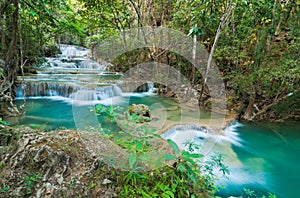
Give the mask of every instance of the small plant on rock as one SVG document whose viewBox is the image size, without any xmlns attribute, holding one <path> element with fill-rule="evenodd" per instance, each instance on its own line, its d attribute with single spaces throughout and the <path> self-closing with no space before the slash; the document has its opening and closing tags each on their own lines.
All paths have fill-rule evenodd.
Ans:
<svg viewBox="0 0 300 198">
<path fill-rule="evenodd" d="M 24 177 L 23 180 L 25 181 L 26 185 L 26 194 L 32 194 L 31 188 L 32 188 L 33 183 L 37 183 L 39 179 L 43 178 L 42 177 L 39 173 L 35 173 L 35 174 Z"/>
</svg>

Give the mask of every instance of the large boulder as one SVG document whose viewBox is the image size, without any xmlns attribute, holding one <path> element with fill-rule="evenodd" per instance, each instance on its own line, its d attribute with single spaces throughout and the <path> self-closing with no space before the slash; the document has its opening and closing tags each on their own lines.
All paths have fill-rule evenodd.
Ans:
<svg viewBox="0 0 300 198">
<path fill-rule="evenodd" d="M 134 114 L 141 117 L 140 122 L 149 121 L 151 120 L 150 112 L 150 108 L 146 105 L 142 104 L 133 104 L 128 107 L 128 111 L 130 115 L 134 115 Z"/>
<path fill-rule="evenodd" d="M 130 115 L 135 114 L 141 116 L 150 117 L 150 109 L 147 105 L 143 104 L 133 104 L 128 107 L 128 112 L 129 110 Z"/>
</svg>

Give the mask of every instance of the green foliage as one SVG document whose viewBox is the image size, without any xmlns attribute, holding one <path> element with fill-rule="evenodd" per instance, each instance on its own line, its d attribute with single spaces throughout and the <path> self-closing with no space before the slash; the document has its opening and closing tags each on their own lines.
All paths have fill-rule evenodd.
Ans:
<svg viewBox="0 0 300 198">
<path fill-rule="evenodd" d="M 26 193 L 27 195 L 32 194 L 32 193 L 31 189 L 33 184 L 39 182 L 37 181 L 43 177 L 40 174 L 36 173 L 35 174 L 24 177 L 23 180 L 25 181 L 26 185 Z"/>
<path fill-rule="evenodd" d="M 210 194 L 211 196 L 217 188 L 213 184 L 213 177 L 205 174 L 212 174 L 208 172 L 202 171 L 202 166 L 200 160 L 204 155 L 199 154 L 200 145 L 191 142 L 188 143 L 188 150 L 180 150 L 177 144 L 173 141 L 169 139 L 167 142 L 174 152 L 174 154 L 169 153 L 164 155 L 160 158 L 153 162 L 153 158 L 149 157 L 148 153 L 154 150 L 150 143 L 156 138 L 161 138 L 159 135 L 155 134 L 155 130 L 150 129 L 142 125 L 135 128 L 135 132 L 111 131 L 107 137 L 129 153 L 128 160 L 129 171 L 122 172 L 120 176 L 122 185 L 122 189 L 118 196 L 125 197 L 181 197 L 185 196 L 190 197 L 206 197 Z M 90 109 L 113 125 L 116 121 L 116 116 L 124 115 L 123 111 L 117 113 L 113 110 L 122 108 L 118 107 L 108 107 L 101 105 L 96 105 L 95 107 Z M 165 162 L 171 162 L 172 160 L 173 166 L 168 166 L 166 165 L 159 169 L 145 171 L 142 165 L 148 163 L 156 163 L 160 167 Z M 215 162 L 207 162 L 220 169 L 226 175 L 228 172 L 222 162 L 224 158 L 220 157 L 211 158 Z M 127 119 L 134 123 L 136 125 L 141 124 L 136 116 L 127 114 Z"/>
<path fill-rule="evenodd" d="M 94 35 L 99 35 L 103 38 L 110 36 L 115 33 L 119 30 L 126 30 L 124 29 L 129 28 L 133 18 L 132 14 L 128 8 L 130 7 L 130 3 L 127 1 L 117 1 L 95 0 L 97 1 L 78 0 L 83 4 L 83 8 L 78 12 L 82 18 L 82 22 L 87 26 L 89 31 Z"/>
<path fill-rule="evenodd" d="M 4 121 L 0 116 L 0 125 L 9 126 L 10 124 L 10 122 Z"/>
<path fill-rule="evenodd" d="M 1 69 L 0 67 L 0 76 L 1 78 L 4 74 L 2 73 L 4 72 L 2 67 Z"/>
<path fill-rule="evenodd" d="M 276 195 L 269 192 L 268 194 L 268 198 L 276 198 L 277 196 Z"/>
<path fill-rule="evenodd" d="M 249 198 L 256 196 L 254 191 L 246 188 L 243 189 L 243 190 L 246 197 Z"/>
<path fill-rule="evenodd" d="M 242 197 L 249 198 L 260 197 L 255 194 L 255 191 L 252 190 L 247 188 L 243 188 L 243 193 Z M 268 195 L 269 196 L 262 195 L 261 198 L 274 198 L 278 197 L 276 195 L 269 192 Z"/>
<path fill-rule="evenodd" d="M 94 106 L 96 107 L 89 107 L 90 109 L 90 111 L 94 112 L 98 117 L 100 123 L 102 123 L 102 129 L 104 133 L 109 134 L 114 131 L 118 131 L 120 129 L 116 122 L 117 117 L 121 115 L 123 111 L 123 108 L 119 106 L 106 106 L 99 104 L 98 104 Z"/>
<path fill-rule="evenodd" d="M 170 198 L 175 197 L 205 197 L 212 196 L 215 189 L 212 182 L 205 179 L 205 177 L 200 174 L 200 166 L 195 162 L 203 157 L 202 155 L 185 151 L 180 151 L 176 143 L 171 140 L 168 140 L 169 145 L 173 148 L 177 155 L 169 155 L 165 157 L 176 161 L 173 166 L 166 166 L 160 169 L 156 169 L 148 172 L 142 172 L 130 171 L 124 176 L 122 182 L 123 188 L 120 193 L 120 197 L 166 197 Z M 133 166 L 138 162 L 137 156 L 138 152 L 133 152 L 129 159 L 129 163 Z M 136 144 L 136 149 L 139 149 L 143 147 L 141 144 Z"/>
<path fill-rule="evenodd" d="M 294 111 L 300 109 L 300 92 L 295 93 L 291 92 L 290 92 L 287 99 L 280 102 L 275 106 L 271 109 L 274 110 L 276 118 L 278 119 L 282 119 L 283 118 L 288 117 L 289 114 Z"/>
<path fill-rule="evenodd" d="M 11 188 L 5 184 L 4 185 L 3 187 L 0 187 L 0 192 L 4 193 L 11 190 Z"/>
<path fill-rule="evenodd" d="M 191 28 L 188 35 L 191 36 L 195 36 L 193 35 L 199 36 L 205 34 L 205 31 L 204 33 L 203 29 L 196 27 L 192 27 L 194 28 Z"/>
<path fill-rule="evenodd" d="M 178 146 L 175 142 L 170 139 L 167 140 L 169 144 L 176 154 L 179 154 L 180 152 L 180 150 Z"/>
</svg>

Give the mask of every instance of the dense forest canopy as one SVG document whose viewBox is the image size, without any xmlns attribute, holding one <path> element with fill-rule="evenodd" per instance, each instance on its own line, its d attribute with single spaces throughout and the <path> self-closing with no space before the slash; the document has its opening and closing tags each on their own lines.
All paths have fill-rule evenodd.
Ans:
<svg viewBox="0 0 300 198">
<path fill-rule="evenodd" d="M 213 51 L 214 58 L 219 68 L 227 88 L 228 102 L 228 108 L 237 110 L 241 118 L 248 120 L 274 118 L 272 119 L 296 118 L 300 111 L 300 81 L 299 51 L 300 47 L 300 3 L 296 0 L 229 0 L 225 1 L 219 0 L 212 1 L 202 0 L 137 0 L 97 0 L 93 1 L 87 0 L 2 0 L 0 4 L 0 35 L 1 39 L 0 48 L 0 91 L 1 111 L 0 116 L 15 115 L 20 113 L 13 103 L 18 75 L 29 72 L 34 72 L 33 66 L 40 64 L 44 60 L 40 57 L 50 56 L 58 52 L 56 44 L 60 43 L 81 45 L 92 48 L 100 41 L 122 31 L 132 28 L 147 26 L 162 26 L 181 31 L 194 38 L 206 48 L 209 52 Z M 203 100 L 209 99 L 209 94 L 203 85 L 204 80 L 190 64 L 174 53 L 165 51 L 149 49 L 138 49 L 117 58 L 114 62 L 113 70 L 125 71 L 130 67 L 138 63 L 154 59 L 172 66 L 181 71 L 193 84 L 202 95 L 208 95 Z M 215 42 L 216 34 L 220 38 Z M 215 46 L 215 50 L 211 49 Z"/>
</svg>

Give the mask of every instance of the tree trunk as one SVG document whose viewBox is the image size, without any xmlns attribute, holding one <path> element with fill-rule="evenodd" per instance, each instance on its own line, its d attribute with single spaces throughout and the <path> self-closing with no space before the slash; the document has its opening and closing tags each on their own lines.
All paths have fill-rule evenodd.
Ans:
<svg viewBox="0 0 300 198">
<path fill-rule="evenodd" d="M 18 64 L 18 55 L 17 46 L 18 42 L 19 14 L 19 0 L 13 0 L 9 2 L 14 6 L 15 9 L 13 13 L 7 14 L 4 8 L 3 11 L 1 6 L 1 17 L 6 21 L 2 20 L 2 27 L 5 27 L 2 30 L 2 36 L 5 28 L 6 31 L 4 32 L 5 38 L 5 44 L 8 43 L 10 44 L 2 50 L 2 55 L 4 59 L 5 64 L 4 68 L 4 78 L 0 82 L 0 97 L 1 105 L 0 103 L 1 111 L 1 116 L 14 116 L 19 114 L 19 111 L 13 103 L 14 95 L 14 88 L 17 74 Z"/>
<path fill-rule="evenodd" d="M 231 1 L 228 1 L 227 3 L 226 10 L 225 10 L 223 15 L 220 20 L 220 21 L 216 34 L 213 45 L 210 52 L 207 64 L 206 71 L 202 85 L 198 101 L 201 103 L 203 93 L 208 79 L 208 75 L 211 69 L 213 57 L 214 52 L 217 45 L 218 40 L 221 34 L 222 28 L 228 24 L 229 20 L 229 18 L 234 7 L 231 5 Z"/>
<path fill-rule="evenodd" d="M 196 64 L 196 59 L 197 43 L 197 35 L 196 33 L 193 37 L 193 54 L 192 61 L 193 59 L 193 64 Z M 192 66 L 191 77 L 190 76 L 191 81 L 191 84 L 194 85 L 194 78 L 195 72 L 195 68 L 196 67 Z"/>
<path fill-rule="evenodd" d="M 243 116 L 242 115 L 242 119 L 244 119 L 248 121 L 251 121 L 253 118 L 253 108 L 255 100 L 256 97 L 255 92 L 252 92 L 250 96 L 249 102 L 246 110 Z"/>
</svg>

